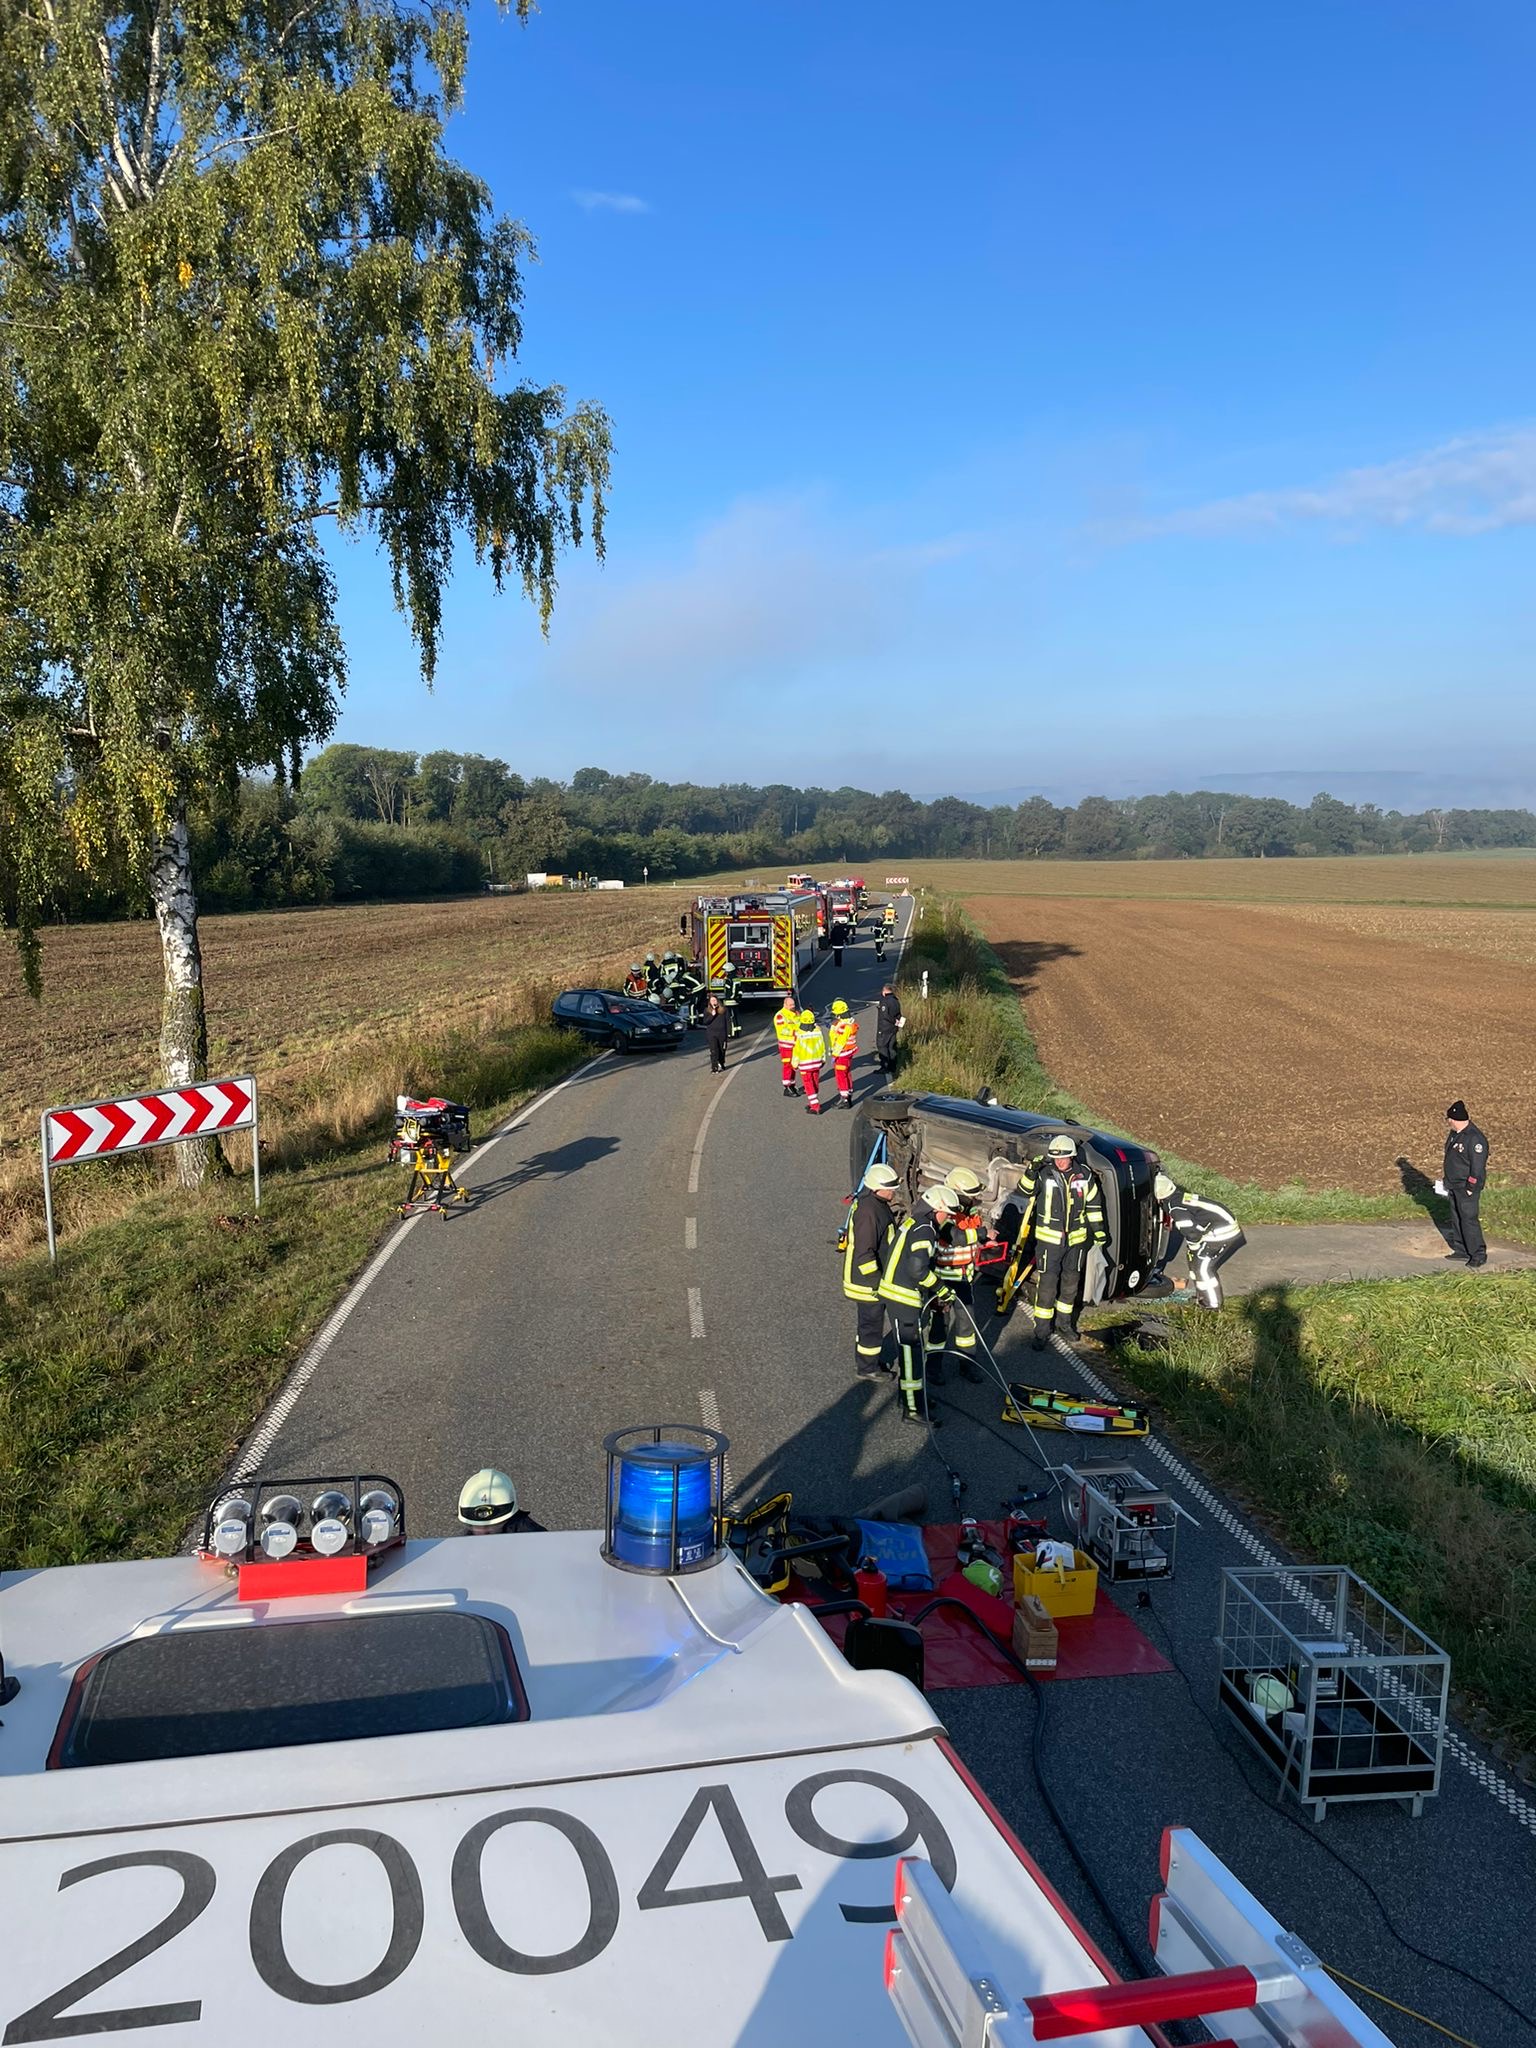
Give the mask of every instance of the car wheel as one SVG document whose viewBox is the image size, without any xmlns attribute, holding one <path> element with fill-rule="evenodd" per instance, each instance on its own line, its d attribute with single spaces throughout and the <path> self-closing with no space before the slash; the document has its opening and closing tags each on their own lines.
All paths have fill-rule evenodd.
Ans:
<svg viewBox="0 0 1536 2048">
<path fill-rule="evenodd" d="M 609 1047 L 617 1055 L 624 1056 L 633 1050 L 633 1039 L 626 1033 L 616 1027 L 609 1037 Z"/>
</svg>

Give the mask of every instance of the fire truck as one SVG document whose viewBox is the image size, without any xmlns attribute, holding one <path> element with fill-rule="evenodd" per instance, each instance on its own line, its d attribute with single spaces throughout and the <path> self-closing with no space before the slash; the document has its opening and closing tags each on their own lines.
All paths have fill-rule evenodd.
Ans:
<svg viewBox="0 0 1536 2048">
<path fill-rule="evenodd" d="M 108 2034 L 126 2044 L 320 2036 L 338 2048 L 399 2048 L 472 2039 L 703 2048 L 791 2041 L 896 2048 L 983 2048 L 1074 2037 L 1085 2048 L 1168 2048 L 1160 2022 L 1200 2016 L 1236 2048 L 1392 2048 L 1315 1959 L 1186 1828 L 1167 1830 L 1151 1926 L 1157 1973 L 1122 1982 L 971 1776 L 918 1686 L 880 1663 L 881 1641 L 841 1651 L 806 1606 L 778 1604 L 721 1539 L 724 1438 L 680 1424 L 613 1433 L 604 1531 L 409 1539 L 403 1490 L 384 1475 L 252 1477 L 210 1507 L 196 1555 L 0 1573 L 0 1776 L 5 1816 L 0 1841 L 0 2033 L 13 2044 Z"/>
<path fill-rule="evenodd" d="M 841 878 L 828 884 L 825 891 L 831 925 L 845 924 L 851 937 L 856 928 L 861 907 L 862 895 L 860 884 L 849 878 Z"/>
<path fill-rule="evenodd" d="M 723 988 L 727 963 L 736 966 L 738 995 L 744 1000 L 780 1000 L 787 995 L 798 995 L 800 981 L 809 968 L 825 932 L 825 898 L 816 891 L 788 890 L 699 898 L 681 921 L 694 966 L 711 991 Z"/>
</svg>

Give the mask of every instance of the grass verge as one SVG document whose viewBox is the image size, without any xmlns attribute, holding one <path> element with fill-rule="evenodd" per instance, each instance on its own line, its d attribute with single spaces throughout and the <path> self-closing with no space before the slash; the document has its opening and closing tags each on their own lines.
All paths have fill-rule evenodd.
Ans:
<svg viewBox="0 0 1536 2048">
<path fill-rule="evenodd" d="M 1451 1653 L 1455 1686 L 1478 1701 L 1519 1749 L 1536 1749 L 1536 1274 L 1355 1282 L 1314 1288 L 1270 1288 L 1232 1302 L 1219 1317 L 1180 1307 L 1166 1316 L 1172 1335 L 1167 1348 L 1116 1347 L 1117 1372 L 1164 1406 L 1185 1444 L 1211 1473 L 1257 1503 L 1301 1555 L 1351 1567 Z"/>
<path fill-rule="evenodd" d="M 7 1569 L 170 1553 L 226 1468 L 239 1444 L 344 1288 L 391 1226 L 401 1176 L 381 1165 L 396 1063 L 390 1058 L 361 1078 L 350 1133 L 323 1149 L 309 1126 L 285 1163 L 265 1178 L 262 1218 L 249 1215 L 249 1185 L 214 1183 L 190 1199 L 163 1185 L 144 1192 L 129 1212 L 62 1241 L 57 1274 L 36 1254 L 0 1265 L 0 1556 Z M 544 1024 L 509 1019 L 392 1047 L 403 1060 L 401 1086 L 435 1089 L 476 1105 L 478 1130 L 488 1131 L 516 1104 L 582 1062 L 590 1048 Z"/>
</svg>

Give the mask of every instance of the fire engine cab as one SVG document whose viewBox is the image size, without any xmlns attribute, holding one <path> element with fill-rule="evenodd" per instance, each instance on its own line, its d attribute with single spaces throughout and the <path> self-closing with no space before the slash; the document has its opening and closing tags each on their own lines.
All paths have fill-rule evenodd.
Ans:
<svg viewBox="0 0 1536 2048">
<path fill-rule="evenodd" d="M 723 1438 L 682 1424 L 614 1433 L 602 1532 L 414 1540 L 401 1489 L 385 1476 L 250 1478 L 210 1508 L 195 1556 L 0 1574 L 0 1926 L 0 2041 L 17 2044 L 102 2034 L 149 2041 L 282 2038 L 320 2006 L 327 2041 L 380 2048 L 465 2039 L 656 2048 L 831 2042 L 942 2048 L 1072 2037 L 1106 2048 L 1160 2043 L 1159 2019 L 1218 2013 L 1213 2031 L 1248 2048 L 1390 2048 L 1308 1956 L 1186 1831 L 1168 1836 L 1155 1926 L 1162 1977 L 1123 1985 L 959 1761 L 922 1692 L 890 1670 L 854 1669 L 807 1610 L 775 1602 L 720 1540 Z"/>
</svg>

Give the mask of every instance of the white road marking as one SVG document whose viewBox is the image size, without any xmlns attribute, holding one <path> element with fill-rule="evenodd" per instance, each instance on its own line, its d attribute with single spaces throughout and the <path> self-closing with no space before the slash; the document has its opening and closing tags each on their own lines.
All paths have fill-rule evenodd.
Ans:
<svg viewBox="0 0 1536 2048">
<path fill-rule="evenodd" d="M 714 1092 L 702 1118 L 691 1154 L 687 1192 L 692 1195 L 698 1193 L 703 1150 L 711 1123 L 721 1098 L 745 1062 L 741 1062 L 729 1070 Z"/>
<path fill-rule="evenodd" d="M 687 1289 L 689 1321 L 691 1338 L 696 1340 L 704 1338 L 705 1330 L 701 1289 L 697 1286 L 691 1286 Z"/>
<path fill-rule="evenodd" d="M 706 1428 L 718 1434 L 722 1434 L 721 1417 L 717 1398 L 714 1389 L 701 1389 L 698 1397 L 702 1421 Z M 722 1460 L 722 1474 L 723 1496 L 727 1501 L 734 1496 L 735 1490 L 729 1451 Z"/>
<path fill-rule="evenodd" d="M 697 1251 L 697 1217 L 690 1216 L 685 1219 L 684 1237 L 685 1249 L 691 1251 Z"/>
</svg>

